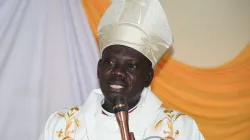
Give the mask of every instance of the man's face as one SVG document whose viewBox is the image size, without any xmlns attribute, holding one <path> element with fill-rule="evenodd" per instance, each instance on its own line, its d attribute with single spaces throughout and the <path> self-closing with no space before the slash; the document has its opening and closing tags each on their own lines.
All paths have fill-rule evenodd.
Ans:
<svg viewBox="0 0 250 140">
<path fill-rule="evenodd" d="M 112 104 L 112 100 L 114 96 L 119 95 L 119 94 L 125 96 L 128 102 L 128 105 L 133 107 L 139 101 L 141 93 L 144 88 L 145 87 L 149 86 L 152 80 L 153 76 L 153 70 L 150 61 L 143 55 L 139 52 L 131 48 L 119 45 L 110 46 L 105 49 L 102 55 L 102 59 L 99 60 L 98 67 L 98 75 L 100 86 L 105 98 L 105 102 L 109 102 L 109 104 Z"/>
</svg>

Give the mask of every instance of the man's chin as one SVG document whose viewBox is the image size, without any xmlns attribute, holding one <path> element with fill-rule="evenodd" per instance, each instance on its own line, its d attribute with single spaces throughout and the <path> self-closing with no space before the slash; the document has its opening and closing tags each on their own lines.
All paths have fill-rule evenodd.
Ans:
<svg viewBox="0 0 250 140">
<path fill-rule="evenodd" d="M 110 92 L 110 96 L 109 94 L 110 99 L 114 100 L 112 99 L 116 96 L 124 96 L 124 92 Z"/>
<path fill-rule="evenodd" d="M 125 93 L 117 92 L 109 92 L 109 94 L 105 96 L 105 99 L 109 101 L 111 103 L 113 103 L 113 98 L 116 96 L 123 96 L 127 97 L 123 94 Z"/>
</svg>

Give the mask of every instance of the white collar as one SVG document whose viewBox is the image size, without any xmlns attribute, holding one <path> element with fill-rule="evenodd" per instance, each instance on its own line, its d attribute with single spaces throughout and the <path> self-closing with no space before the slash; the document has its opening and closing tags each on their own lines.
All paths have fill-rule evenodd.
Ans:
<svg viewBox="0 0 250 140">
<path fill-rule="evenodd" d="M 141 98 L 137 105 L 135 106 L 138 107 L 134 110 L 137 112 L 139 110 L 144 108 L 145 106 L 147 109 L 148 110 L 154 110 L 158 109 L 161 106 L 162 102 L 151 92 L 151 88 L 149 87 L 145 88 L 144 88 L 143 92 L 142 90 Z M 104 99 L 103 93 L 102 93 L 101 89 L 97 89 L 92 91 L 90 96 L 96 96 L 95 110 L 94 114 L 95 116 L 103 113 L 101 112 L 103 111 L 108 114 L 110 114 L 107 116 L 114 116 L 114 114 L 108 112 L 102 108 L 102 104 Z"/>
</svg>

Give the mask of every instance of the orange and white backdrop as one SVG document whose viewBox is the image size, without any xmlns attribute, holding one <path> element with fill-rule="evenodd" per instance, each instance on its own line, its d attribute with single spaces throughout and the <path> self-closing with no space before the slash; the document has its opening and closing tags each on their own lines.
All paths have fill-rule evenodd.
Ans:
<svg viewBox="0 0 250 140">
<path fill-rule="evenodd" d="M 0 139 L 7 140 L 17 139 L 26 140 L 33 140 L 37 138 L 49 114 L 58 109 L 83 103 L 92 88 L 98 87 L 97 80 L 95 76 L 96 63 L 98 59 L 98 46 L 96 42 L 96 29 L 99 21 L 105 10 L 110 4 L 110 0 L 46 0 L 42 1 L 18 0 L 1 0 L 0 5 L 0 112 Z M 155 77 L 151 88 L 163 102 L 163 106 L 179 110 L 193 117 L 197 122 L 207 140 L 250 140 L 250 37 L 250 0 L 237 0 L 203 1 L 191 0 L 186 2 L 180 1 L 161 0 L 163 6 L 168 17 L 175 40 L 173 48 L 160 62 L 155 69 Z"/>
</svg>

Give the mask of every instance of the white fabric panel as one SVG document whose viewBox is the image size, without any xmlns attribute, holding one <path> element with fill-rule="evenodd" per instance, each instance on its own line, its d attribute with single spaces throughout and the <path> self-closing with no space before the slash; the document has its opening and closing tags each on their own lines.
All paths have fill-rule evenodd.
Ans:
<svg viewBox="0 0 250 140">
<path fill-rule="evenodd" d="M 49 114 L 61 108 L 69 107 L 83 103 L 92 89 L 98 88 L 98 81 L 96 75 L 96 68 L 99 57 L 98 49 L 94 38 L 90 29 L 80 0 L 0 0 L 0 140 L 33 140 L 37 139 L 42 129 Z"/>
</svg>

